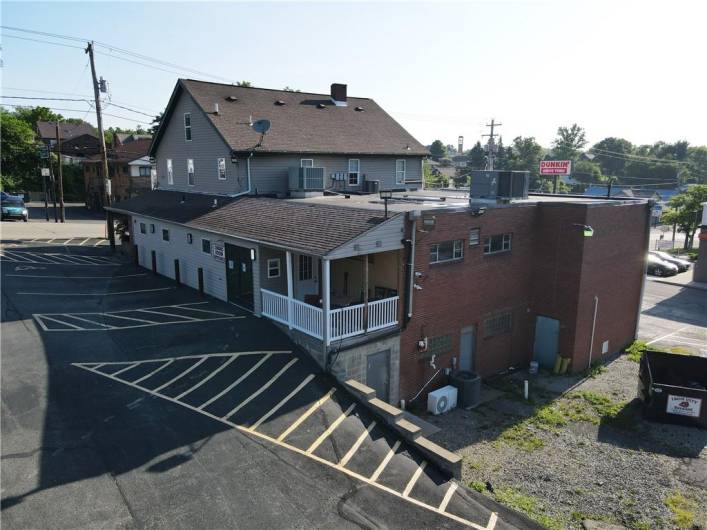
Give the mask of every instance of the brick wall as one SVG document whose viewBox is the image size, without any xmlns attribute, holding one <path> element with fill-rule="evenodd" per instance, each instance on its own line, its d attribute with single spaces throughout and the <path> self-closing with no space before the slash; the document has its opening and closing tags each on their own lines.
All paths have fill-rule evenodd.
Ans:
<svg viewBox="0 0 707 530">
<path fill-rule="evenodd" d="M 645 253 L 645 205 L 621 203 L 602 204 L 546 202 L 542 203 L 491 208 L 476 218 L 468 210 L 461 212 L 435 212 L 434 228 L 422 221 L 431 212 L 423 212 L 423 219 L 417 220 L 415 270 L 423 275 L 415 280 L 423 289 L 413 291 L 413 315 L 401 337 L 400 362 L 400 397 L 409 400 L 440 369 L 452 366 L 452 358 L 458 358 L 462 328 L 476 326 L 474 370 L 485 377 L 513 366 L 525 366 L 531 359 L 536 314 L 560 320 L 559 353 L 573 358 L 572 370 L 582 370 L 587 362 L 595 295 L 600 298 L 593 357 L 600 354 L 603 340 L 609 340 L 610 352 L 615 351 L 633 339 L 643 276 Z M 431 243 L 463 239 L 463 259 L 446 263 L 430 264 L 429 253 Z M 512 251 L 488 255 L 483 254 L 483 240 L 485 236 L 512 232 Z M 430 364 L 430 352 L 420 352 L 416 342 L 425 337 L 449 337 L 448 345 L 434 359 L 435 369 Z M 511 313 L 512 327 L 510 332 L 488 337 L 484 324 L 488 318 L 505 313 Z M 469 229 L 481 228 L 480 245 L 469 247 Z M 442 370 L 421 396 L 447 382 Z M 584 224 L 594 227 L 594 237 L 583 237 Z"/>
</svg>

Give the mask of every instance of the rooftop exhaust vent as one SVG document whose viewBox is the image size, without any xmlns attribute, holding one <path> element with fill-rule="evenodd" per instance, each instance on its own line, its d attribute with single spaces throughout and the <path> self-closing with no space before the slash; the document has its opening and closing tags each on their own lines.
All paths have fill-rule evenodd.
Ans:
<svg viewBox="0 0 707 530">
<path fill-rule="evenodd" d="M 238 101 L 238 98 L 236 96 L 230 95 L 225 97 L 225 100 L 230 102 L 234 102 Z"/>
<path fill-rule="evenodd" d="M 318 103 L 317 106 L 317 108 L 322 109 L 326 108 L 326 105 L 323 103 Z"/>
<path fill-rule="evenodd" d="M 284 106 L 286 103 L 282 100 L 278 100 L 274 103 L 279 106 Z"/>
<path fill-rule="evenodd" d="M 361 106 L 357 106 L 356 105 L 355 110 L 355 111 L 360 112 L 362 112 L 366 110 Z"/>
</svg>

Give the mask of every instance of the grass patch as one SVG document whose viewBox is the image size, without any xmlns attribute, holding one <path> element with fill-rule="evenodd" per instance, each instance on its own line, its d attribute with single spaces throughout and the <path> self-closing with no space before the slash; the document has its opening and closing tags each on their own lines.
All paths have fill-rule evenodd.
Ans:
<svg viewBox="0 0 707 530">
<path fill-rule="evenodd" d="M 536 498 L 522 493 L 512 488 L 505 487 L 496 489 L 494 496 L 496 500 L 507 506 L 522 512 L 535 521 L 551 530 L 563 530 L 566 526 L 564 521 L 547 513 L 542 505 Z"/>
<path fill-rule="evenodd" d="M 593 410 L 590 405 L 582 400 L 572 400 L 568 401 L 562 401 L 559 405 L 560 410 L 569 421 L 578 422 L 586 422 L 595 424 L 599 424 L 599 417 L 593 413 Z"/>
<path fill-rule="evenodd" d="M 484 482 L 476 481 L 472 481 L 469 483 L 469 487 L 481 493 L 485 491 L 486 491 L 486 486 Z"/>
<path fill-rule="evenodd" d="M 527 420 L 507 428 L 498 435 L 498 440 L 526 452 L 531 452 L 544 446 L 544 441 L 533 433 Z"/>
<path fill-rule="evenodd" d="M 600 361 L 595 361 L 587 372 L 588 377 L 593 379 L 604 373 L 608 370 L 606 366 Z"/>
<path fill-rule="evenodd" d="M 602 420 L 612 420 L 616 418 L 624 407 L 626 403 L 613 401 L 609 396 L 597 392 L 589 391 L 582 391 L 572 395 L 572 397 L 577 397 L 582 399 L 591 406 L 591 407 Z"/>
<path fill-rule="evenodd" d="M 643 521 L 634 521 L 629 523 L 629 527 L 633 530 L 651 530 L 654 528 L 650 523 Z"/>
<path fill-rule="evenodd" d="M 528 421 L 541 428 L 552 430 L 567 424 L 567 421 L 560 409 L 559 409 L 554 405 L 545 405 L 540 407 L 539 407 L 529 419 Z"/>
<path fill-rule="evenodd" d="M 643 353 L 647 348 L 647 342 L 635 340 L 630 346 L 625 349 L 628 359 L 634 362 L 640 362 Z"/>
<path fill-rule="evenodd" d="M 664 504 L 673 514 L 674 523 L 681 529 L 687 529 L 692 528 L 695 518 L 695 511 L 697 507 L 697 503 L 691 499 L 690 499 L 678 491 L 675 491 L 665 498 Z"/>
</svg>

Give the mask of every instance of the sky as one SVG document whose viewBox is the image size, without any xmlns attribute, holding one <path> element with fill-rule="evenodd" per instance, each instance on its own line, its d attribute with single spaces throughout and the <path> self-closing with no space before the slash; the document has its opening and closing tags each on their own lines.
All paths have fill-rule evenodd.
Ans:
<svg viewBox="0 0 707 530">
<path fill-rule="evenodd" d="M 478 2 L 330 2 L 214 2 L 1 2 L 2 25 L 93 40 L 179 66 L 139 65 L 140 59 L 97 46 L 96 73 L 108 80 L 110 104 L 105 107 L 104 126 L 132 127 L 164 109 L 178 77 L 230 82 L 247 80 L 257 87 L 280 88 L 287 86 L 307 92 L 328 93 L 331 82 L 347 83 L 349 96 L 372 97 L 424 145 L 438 138 L 452 145 L 463 134 L 466 148 L 482 138 L 492 117 L 503 124 L 498 130 L 507 145 L 516 136 L 532 136 L 548 147 L 560 126 L 576 123 L 585 128 L 590 144 L 614 135 L 638 144 L 687 140 L 693 145 L 707 145 L 707 31 L 707 2 L 682 0 L 660 1 L 496 1 Z M 90 70 L 81 40 L 68 40 L 2 29 L 2 103 L 37 104 L 76 111 L 57 111 L 66 116 L 82 118 L 95 124 L 95 114 L 86 102 L 18 100 L 8 96 L 92 99 Z M 78 47 L 59 46 L 25 39 L 56 42 Z"/>
</svg>

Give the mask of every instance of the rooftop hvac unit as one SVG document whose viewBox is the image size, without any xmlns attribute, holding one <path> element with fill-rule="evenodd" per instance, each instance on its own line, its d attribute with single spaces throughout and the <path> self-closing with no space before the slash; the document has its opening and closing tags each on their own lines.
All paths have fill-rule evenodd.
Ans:
<svg viewBox="0 0 707 530">
<path fill-rule="evenodd" d="M 509 201 L 513 199 L 526 199 L 528 196 L 529 176 L 529 172 L 525 171 L 475 170 L 471 172 L 470 199 L 477 199 L 503 201 Z"/>
<path fill-rule="evenodd" d="M 457 407 L 457 388 L 450 385 L 448 385 L 428 394 L 428 403 L 427 401 L 428 412 L 437 415 L 445 413 Z"/>
</svg>

